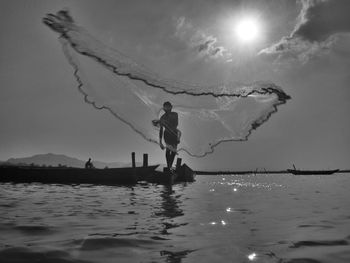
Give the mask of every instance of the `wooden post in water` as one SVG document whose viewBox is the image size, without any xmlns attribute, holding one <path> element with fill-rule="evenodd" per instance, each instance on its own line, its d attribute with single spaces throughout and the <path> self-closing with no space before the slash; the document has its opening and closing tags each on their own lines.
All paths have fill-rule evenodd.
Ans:
<svg viewBox="0 0 350 263">
<path fill-rule="evenodd" d="M 135 152 L 132 152 L 131 156 L 132 154 L 132 168 L 135 168 L 136 166 L 135 156 Z"/>
<path fill-rule="evenodd" d="M 148 167 L 148 155 L 149 154 L 145 153 L 143 155 L 143 167 Z"/>
</svg>

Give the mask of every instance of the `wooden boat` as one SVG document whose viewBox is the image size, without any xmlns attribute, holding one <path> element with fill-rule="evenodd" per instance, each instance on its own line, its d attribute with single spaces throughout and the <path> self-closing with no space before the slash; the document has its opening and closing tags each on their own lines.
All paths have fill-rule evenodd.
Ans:
<svg viewBox="0 0 350 263">
<path fill-rule="evenodd" d="M 139 167 L 135 167 L 96 169 L 75 168 L 65 167 L 30 167 L 8 166 L 0 167 L 0 182 L 14 182 L 16 183 L 31 182 L 54 183 L 63 184 L 133 184 L 140 180 L 143 177 L 152 174 L 159 165 L 151 165 L 153 166 Z"/>
<path fill-rule="evenodd" d="M 291 169 L 287 169 L 288 172 L 293 174 L 296 175 L 329 175 L 335 173 L 339 171 L 339 169 L 329 170 L 303 170 Z"/>
<path fill-rule="evenodd" d="M 26 183 L 37 182 L 44 183 L 67 184 L 97 184 L 112 185 L 119 184 L 128 185 L 143 181 L 151 183 L 164 184 L 172 184 L 180 182 L 193 182 L 195 174 L 185 163 L 172 172 L 166 169 L 163 171 L 156 171 L 156 169 L 159 165 L 136 167 L 97 169 L 74 168 L 68 167 L 45 167 L 13 166 L 0 166 L 0 182 Z"/>
<path fill-rule="evenodd" d="M 47 167 L 25 166 L 0 166 L 0 182 L 28 183 L 33 182 L 64 184 L 134 184 L 141 181 L 162 184 L 171 184 L 179 182 L 193 182 L 195 174 L 192 169 L 185 164 L 181 165 L 181 158 L 177 158 L 176 169 L 171 171 L 165 168 L 163 172 L 155 170 L 160 165 L 148 165 L 148 154 L 143 154 L 143 166 L 139 167 L 136 167 L 135 152 L 132 152 L 132 167 L 98 169 L 94 168 L 90 169 L 83 168 L 61 167 Z"/>
</svg>

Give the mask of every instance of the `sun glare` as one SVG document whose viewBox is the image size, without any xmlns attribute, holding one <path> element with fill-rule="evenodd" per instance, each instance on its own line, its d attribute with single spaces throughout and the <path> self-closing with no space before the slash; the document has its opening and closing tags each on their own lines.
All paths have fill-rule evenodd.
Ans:
<svg viewBox="0 0 350 263">
<path fill-rule="evenodd" d="M 234 29 L 235 34 L 238 40 L 243 43 L 250 43 L 255 41 L 258 39 L 260 32 L 259 24 L 257 20 L 253 18 L 249 17 L 245 18 L 243 18 L 238 21 L 235 26 Z"/>
</svg>

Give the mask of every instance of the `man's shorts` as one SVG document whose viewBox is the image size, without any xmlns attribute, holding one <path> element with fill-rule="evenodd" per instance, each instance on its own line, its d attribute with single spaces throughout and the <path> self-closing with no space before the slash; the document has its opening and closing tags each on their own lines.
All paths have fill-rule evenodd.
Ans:
<svg viewBox="0 0 350 263">
<path fill-rule="evenodd" d="M 178 143 L 179 143 L 178 138 L 177 132 L 173 133 L 170 132 L 166 130 L 164 132 L 164 139 L 165 143 L 174 147 L 176 147 Z"/>
</svg>

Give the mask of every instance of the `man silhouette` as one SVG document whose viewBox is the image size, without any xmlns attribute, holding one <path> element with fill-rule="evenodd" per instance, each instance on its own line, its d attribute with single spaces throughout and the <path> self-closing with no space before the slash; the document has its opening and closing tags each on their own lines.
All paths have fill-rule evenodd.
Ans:
<svg viewBox="0 0 350 263">
<path fill-rule="evenodd" d="M 160 126 L 159 137 L 159 143 L 162 150 L 166 148 L 166 156 L 167 166 L 169 169 L 172 167 L 175 156 L 177 152 L 176 152 L 180 137 L 180 132 L 177 128 L 178 124 L 178 114 L 172 111 L 172 104 L 168 101 L 163 104 L 163 109 L 165 113 L 162 115 L 159 122 Z M 162 143 L 163 133 L 164 135 L 164 139 L 166 147 Z"/>
</svg>

